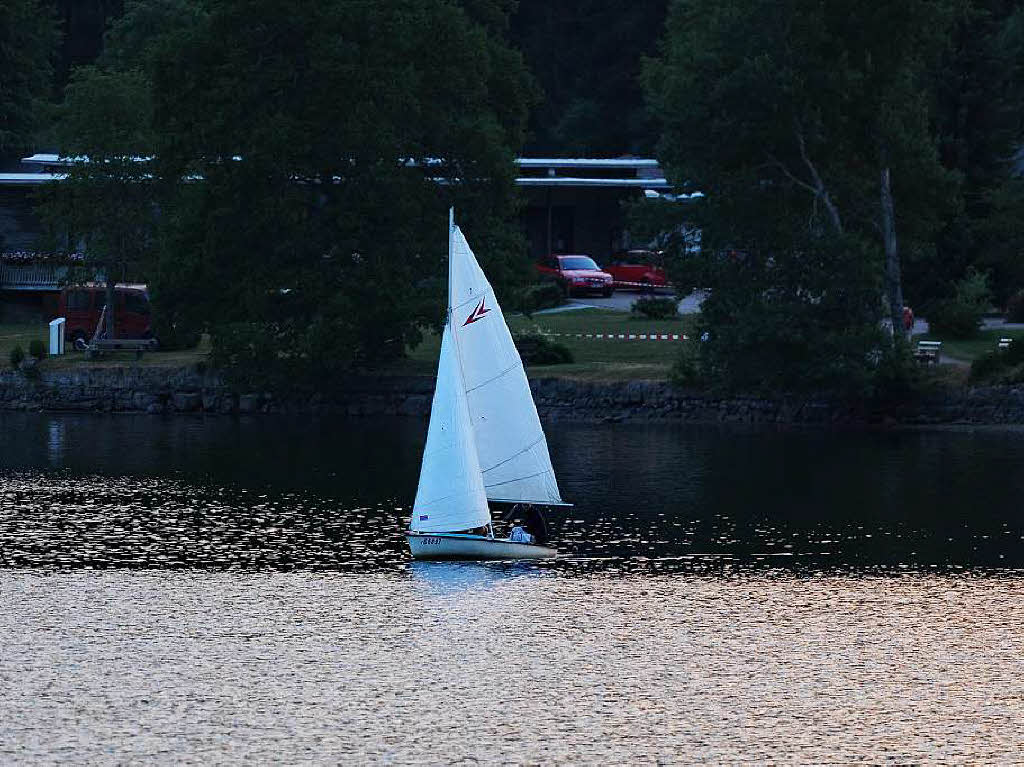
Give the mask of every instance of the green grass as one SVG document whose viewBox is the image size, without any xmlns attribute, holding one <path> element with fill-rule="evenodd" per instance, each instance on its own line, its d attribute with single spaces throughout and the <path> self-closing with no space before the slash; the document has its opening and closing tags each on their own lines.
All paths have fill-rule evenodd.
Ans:
<svg viewBox="0 0 1024 767">
<path fill-rule="evenodd" d="M 569 364 L 534 366 L 527 369 L 530 377 L 557 377 L 584 380 L 628 380 L 633 379 L 666 380 L 683 344 L 689 341 L 593 339 L 560 336 L 550 339 L 569 347 L 575 361 Z M 685 317 L 675 320 L 647 320 L 634 317 L 624 312 L 600 309 L 583 309 L 535 316 L 511 315 L 506 318 L 513 334 L 530 332 L 572 334 L 578 333 L 639 335 L 666 334 L 692 335 L 693 319 Z M 383 372 L 400 375 L 434 375 L 441 341 L 437 335 L 431 335 L 409 353 L 407 358 L 387 367 Z"/>
<path fill-rule="evenodd" d="M 27 357 L 30 342 L 34 339 L 38 339 L 47 345 L 48 327 L 44 325 L 22 324 L 0 324 L 0 366 L 9 367 L 10 352 L 19 344 Z"/>
<path fill-rule="evenodd" d="M 975 339 L 955 339 L 933 334 L 927 334 L 914 336 L 914 342 L 925 340 L 942 342 L 941 353 L 946 356 L 966 362 L 971 362 L 983 355 L 996 349 L 1000 338 L 1024 339 L 1024 330 L 1013 330 L 998 329 L 981 331 Z"/>
<path fill-rule="evenodd" d="M 58 357 L 44 357 L 40 365 L 40 370 L 66 370 L 84 367 L 179 367 L 198 363 L 207 359 L 210 349 L 210 338 L 205 334 L 198 346 L 189 350 L 147 352 L 138 360 L 134 352 L 106 352 L 95 359 L 88 359 L 84 353 L 67 346 L 65 355 Z M 19 344 L 27 355 L 29 342 L 36 337 L 48 348 L 48 328 L 44 323 L 34 324 L 0 324 L 0 366 L 8 367 L 10 351 Z"/>
<path fill-rule="evenodd" d="M 569 348 L 575 358 L 571 364 L 535 366 L 528 369 L 529 377 L 561 377 L 582 380 L 666 380 L 683 344 L 693 341 L 594 339 L 567 337 L 551 337 Z M 529 332 L 572 334 L 578 333 L 639 335 L 662 334 L 692 335 L 693 319 L 685 316 L 677 320 L 645 320 L 623 312 L 600 309 L 583 309 L 535 316 L 512 315 L 506 318 L 514 335 Z M 44 357 L 40 370 L 66 370 L 81 367 L 173 367 L 196 364 L 207 359 L 210 351 L 210 337 L 204 336 L 199 346 L 192 350 L 146 353 L 138 360 L 133 352 L 109 352 L 90 360 L 81 352 L 70 349 L 60 358 Z M 436 372 L 440 341 L 438 335 L 428 334 L 422 343 L 410 351 L 407 357 L 375 372 L 390 375 L 414 375 L 433 376 Z M 10 350 L 18 343 L 27 352 L 29 341 L 35 336 L 46 343 L 47 329 L 45 325 L 0 325 L 0 365 L 7 366 Z"/>
</svg>

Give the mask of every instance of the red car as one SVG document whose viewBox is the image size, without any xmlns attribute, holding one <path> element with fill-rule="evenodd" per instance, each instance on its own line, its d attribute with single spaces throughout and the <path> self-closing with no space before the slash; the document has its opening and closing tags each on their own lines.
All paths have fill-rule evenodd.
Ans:
<svg viewBox="0 0 1024 767">
<path fill-rule="evenodd" d="M 612 276 L 601 269 L 588 255 L 552 255 L 537 264 L 537 270 L 543 276 L 555 279 L 568 296 L 575 293 L 598 292 L 607 297 L 611 296 L 614 290 Z"/>
<path fill-rule="evenodd" d="M 661 287 L 670 287 L 663 265 L 663 256 L 662 252 L 643 250 L 632 250 L 616 254 L 604 270 L 612 275 L 616 287 L 652 290 Z"/>
<path fill-rule="evenodd" d="M 93 336 L 106 300 L 106 288 L 98 285 L 65 288 L 60 294 L 58 315 L 66 318 L 65 334 L 69 344 L 73 344 L 77 339 L 88 340 Z M 117 285 L 115 289 L 116 308 L 115 321 L 118 339 L 149 338 L 151 334 L 151 312 L 148 294 L 144 287 L 133 287 Z"/>
</svg>

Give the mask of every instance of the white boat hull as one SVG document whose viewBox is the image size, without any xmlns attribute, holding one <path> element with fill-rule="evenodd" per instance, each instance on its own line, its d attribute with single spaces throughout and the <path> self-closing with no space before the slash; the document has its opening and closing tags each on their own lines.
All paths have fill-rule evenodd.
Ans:
<svg viewBox="0 0 1024 767">
<path fill-rule="evenodd" d="M 405 532 L 414 559 L 430 559 L 451 560 L 455 559 L 478 560 L 507 560 L 542 559 L 554 557 L 558 553 L 555 549 L 540 545 L 483 536 L 458 533 L 425 533 Z"/>
</svg>

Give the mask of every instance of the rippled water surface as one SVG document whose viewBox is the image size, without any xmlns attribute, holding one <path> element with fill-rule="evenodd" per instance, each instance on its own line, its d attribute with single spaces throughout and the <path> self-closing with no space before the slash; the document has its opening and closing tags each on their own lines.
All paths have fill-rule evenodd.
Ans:
<svg viewBox="0 0 1024 767">
<path fill-rule="evenodd" d="M 411 762 L 978 761 L 1019 762 L 1024 748 L 1024 432 L 1007 431 L 865 433 L 723 429 L 708 427 L 550 424 L 549 440 L 562 491 L 577 507 L 551 521 L 561 557 L 542 564 L 410 563 L 401 534 L 416 481 L 425 425 L 417 420 L 274 420 L 0 414 L 0 762 Z"/>
</svg>

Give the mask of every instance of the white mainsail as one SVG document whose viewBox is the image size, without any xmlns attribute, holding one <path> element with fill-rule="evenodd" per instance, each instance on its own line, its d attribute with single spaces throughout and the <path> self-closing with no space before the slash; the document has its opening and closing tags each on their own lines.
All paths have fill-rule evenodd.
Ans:
<svg viewBox="0 0 1024 767">
<path fill-rule="evenodd" d="M 491 519 L 474 441 L 474 436 L 455 347 L 448 323 L 444 329 L 436 383 L 418 487 L 414 503 L 410 530 L 417 532 L 454 532 L 483 526 L 490 523 Z"/>
<path fill-rule="evenodd" d="M 493 291 L 460 229 L 451 223 L 449 279 L 449 326 L 457 350 L 477 454 L 487 499 L 531 502 L 541 504 L 560 504 L 561 500 L 544 435 L 521 360 Z"/>
</svg>

